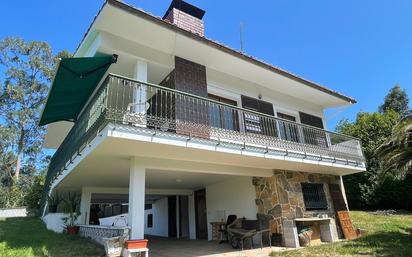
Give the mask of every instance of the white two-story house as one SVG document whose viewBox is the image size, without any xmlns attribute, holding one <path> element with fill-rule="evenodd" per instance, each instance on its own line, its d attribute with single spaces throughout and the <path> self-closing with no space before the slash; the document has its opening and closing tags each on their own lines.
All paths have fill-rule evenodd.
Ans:
<svg viewBox="0 0 412 257">
<path fill-rule="evenodd" d="M 325 109 L 354 104 L 354 99 L 259 60 L 207 38 L 204 33 L 203 10 L 183 1 L 173 0 L 162 19 L 120 1 L 107 0 L 101 8 L 80 43 L 73 58 L 62 59 L 58 68 L 41 119 L 41 125 L 48 125 L 45 147 L 57 149 L 51 161 L 47 176 L 45 193 L 50 196 L 55 192 L 77 192 L 81 196 L 79 224 L 99 226 L 104 218 L 124 214 L 131 230 L 130 239 L 142 239 L 146 235 L 194 239 L 215 239 L 218 235 L 213 222 L 225 221 L 230 214 L 256 221 L 258 214 L 269 219 L 270 234 L 281 235 L 285 246 L 296 246 L 296 229 L 300 222 L 320 220 L 323 241 L 334 241 L 341 234 L 335 212 L 346 208 L 342 176 L 365 171 L 365 162 L 359 139 L 326 130 Z M 47 201 L 45 200 L 43 214 L 45 221 L 50 213 Z"/>
</svg>

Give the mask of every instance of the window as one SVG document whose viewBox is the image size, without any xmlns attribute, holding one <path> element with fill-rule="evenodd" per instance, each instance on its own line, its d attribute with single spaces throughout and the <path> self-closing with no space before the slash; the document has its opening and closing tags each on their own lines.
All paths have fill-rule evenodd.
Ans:
<svg viewBox="0 0 412 257">
<path fill-rule="evenodd" d="M 209 107 L 209 122 L 210 126 L 220 128 L 232 130 L 238 130 L 238 110 L 225 106 L 220 106 L 216 104 L 210 104 Z M 218 96 L 210 94 L 209 93 L 208 98 L 216 101 L 234 106 L 238 106 L 237 105 L 236 101 L 235 101 Z"/>
<path fill-rule="evenodd" d="M 328 207 L 323 187 L 323 184 L 311 183 L 302 183 L 301 186 L 306 210 L 326 210 Z"/>
<path fill-rule="evenodd" d="M 300 117 L 301 123 L 304 124 L 321 129 L 321 130 L 316 129 L 312 128 L 306 127 L 303 128 L 303 135 L 305 142 L 305 143 L 315 145 L 326 147 L 328 147 L 325 131 L 324 133 L 323 128 L 323 123 L 322 118 L 301 112 L 299 113 Z"/>
<path fill-rule="evenodd" d="M 288 121 L 283 121 L 279 120 L 279 124 L 280 136 L 282 139 L 290 141 L 299 142 L 299 139 L 298 128 L 296 124 L 287 122 Z M 294 122 L 296 122 L 296 117 L 282 113 L 278 112 L 277 116 L 282 119 Z"/>
<path fill-rule="evenodd" d="M 244 112 L 244 124 L 246 132 L 257 133 L 266 135 L 271 136 L 276 136 L 277 134 L 276 125 L 275 120 L 271 118 L 263 115 L 258 115 L 251 112 L 250 113 Z M 246 109 L 265 114 L 272 116 L 274 116 L 273 106 L 271 103 L 260 100 L 242 95 L 242 107 Z"/>
<path fill-rule="evenodd" d="M 147 217 L 147 226 L 148 228 L 152 228 L 153 226 L 153 214 L 148 214 Z"/>
<path fill-rule="evenodd" d="M 149 210 L 152 209 L 152 204 L 145 204 L 145 210 Z"/>
</svg>

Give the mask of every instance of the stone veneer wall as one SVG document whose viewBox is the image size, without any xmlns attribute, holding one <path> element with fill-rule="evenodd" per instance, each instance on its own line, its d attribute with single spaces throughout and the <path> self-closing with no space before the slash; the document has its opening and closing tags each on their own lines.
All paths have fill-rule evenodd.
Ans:
<svg viewBox="0 0 412 257">
<path fill-rule="evenodd" d="M 253 177 L 253 182 L 256 192 L 256 199 L 255 201 L 258 208 L 258 212 L 272 217 L 270 228 L 271 228 L 272 233 L 282 233 L 282 221 L 286 219 L 289 220 L 297 218 L 318 216 L 320 214 L 328 214 L 329 217 L 334 217 L 335 215 L 332 201 L 329 190 L 328 183 L 340 183 L 340 177 L 338 176 L 301 172 L 279 171 L 275 171 L 274 175 L 268 178 L 258 177 Z M 321 183 L 324 185 L 324 190 L 328 204 L 328 210 L 310 211 L 305 211 L 304 203 L 301 185 L 302 182 Z"/>
</svg>

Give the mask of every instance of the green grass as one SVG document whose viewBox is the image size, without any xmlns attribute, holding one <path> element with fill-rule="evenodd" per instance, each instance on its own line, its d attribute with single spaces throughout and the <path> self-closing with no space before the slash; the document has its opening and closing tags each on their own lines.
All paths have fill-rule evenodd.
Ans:
<svg viewBox="0 0 412 257">
<path fill-rule="evenodd" d="M 0 219 L 0 257 L 31 257 L 35 256 L 66 257 L 83 257 L 104 256 L 104 249 L 88 241 L 77 236 L 73 236 L 65 234 L 57 234 L 47 230 L 41 220 L 37 218 L 10 218 L 6 219 Z"/>
<path fill-rule="evenodd" d="M 408 257 L 412 256 L 412 213 L 389 216 L 372 215 L 365 212 L 352 211 L 350 214 L 355 227 L 359 227 L 368 231 L 368 234 L 356 240 L 339 242 L 331 244 L 326 244 L 319 246 L 309 247 L 302 249 L 278 253 L 273 252 L 270 256 L 295 257 L 330 257 L 353 256 L 360 256 L 364 257 L 377 256 L 387 257 L 391 256 L 396 257 Z"/>
<path fill-rule="evenodd" d="M 284 252 L 278 253 L 272 253 L 271 256 L 294 257 L 330 257 L 357 256 L 368 257 L 375 256 L 390 257 L 388 256 L 401 257 L 412 256 L 412 214 L 385 216 L 370 215 L 364 212 L 350 212 L 354 225 L 368 231 L 367 235 L 359 239 L 352 241 L 346 241 Z M 43 256 L 58 257 L 62 256 L 73 257 L 91 257 L 104 255 L 104 250 L 89 241 L 76 236 L 72 236 L 64 234 L 57 234 L 47 230 L 41 220 L 34 218 L 11 218 L 9 219 L 0 219 L 0 257 L 24 257 Z"/>
</svg>

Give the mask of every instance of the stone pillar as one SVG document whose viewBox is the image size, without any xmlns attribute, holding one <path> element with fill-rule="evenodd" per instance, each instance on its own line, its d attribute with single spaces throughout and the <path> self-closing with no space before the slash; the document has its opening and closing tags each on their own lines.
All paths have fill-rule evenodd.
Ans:
<svg viewBox="0 0 412 257">
<path fill-rule="evenodd" d="M 320 225 L 321 241 L 324 242 L 332 242 L 337 241 L 338 237 L 334 219 L 330 219 L 325 222 L 321 222 Z"/>
<path fill-rule="evenodd" d="M 87 189 L 89 188 L 83 187 L 82 189 L 80 207 L 80 215 L 79 220 L 78 218 L 80 224 L 89 224 L 90 211 L 91 199 L 91 191 Z"/>
<path fill-rule="evenodd" d="M 285 247 L 297 248 L 300 246 L 298 236 L 297 228 L 294 220 L 284 220 L 283 223 L 283 239 Z"/>
<path fill-rule="evenodd" d="M 142 115 L 143 118 L 146 113 L 147 107 L 147 86 L 146 86 L 142 84 L 136 84 L 137 87 L 134 89 L 133 106 L 132 110 L 138 114 Z M 148 63 L 145 61 L 140 59 L 135 62 L 133 73 L 134 71 L 133 78 L 135 79 L 142 82 L 147 82 L 148 72 Z M 143 120 L 142 124 L 137 124 L 140 125 L 146 125 L 146 121 L 144 120 Z"/>
<path fill-rule="evenodd" d="M 144 239 L 144 222 L 145 188 L 145 178 L 146 168 L 140 165 L 135 158 L 132 158 L 130 164 L 129 194 L 129 203 L 128 220 L 128 224 L 131 228 L 131 239 Z"/>
</svg>

